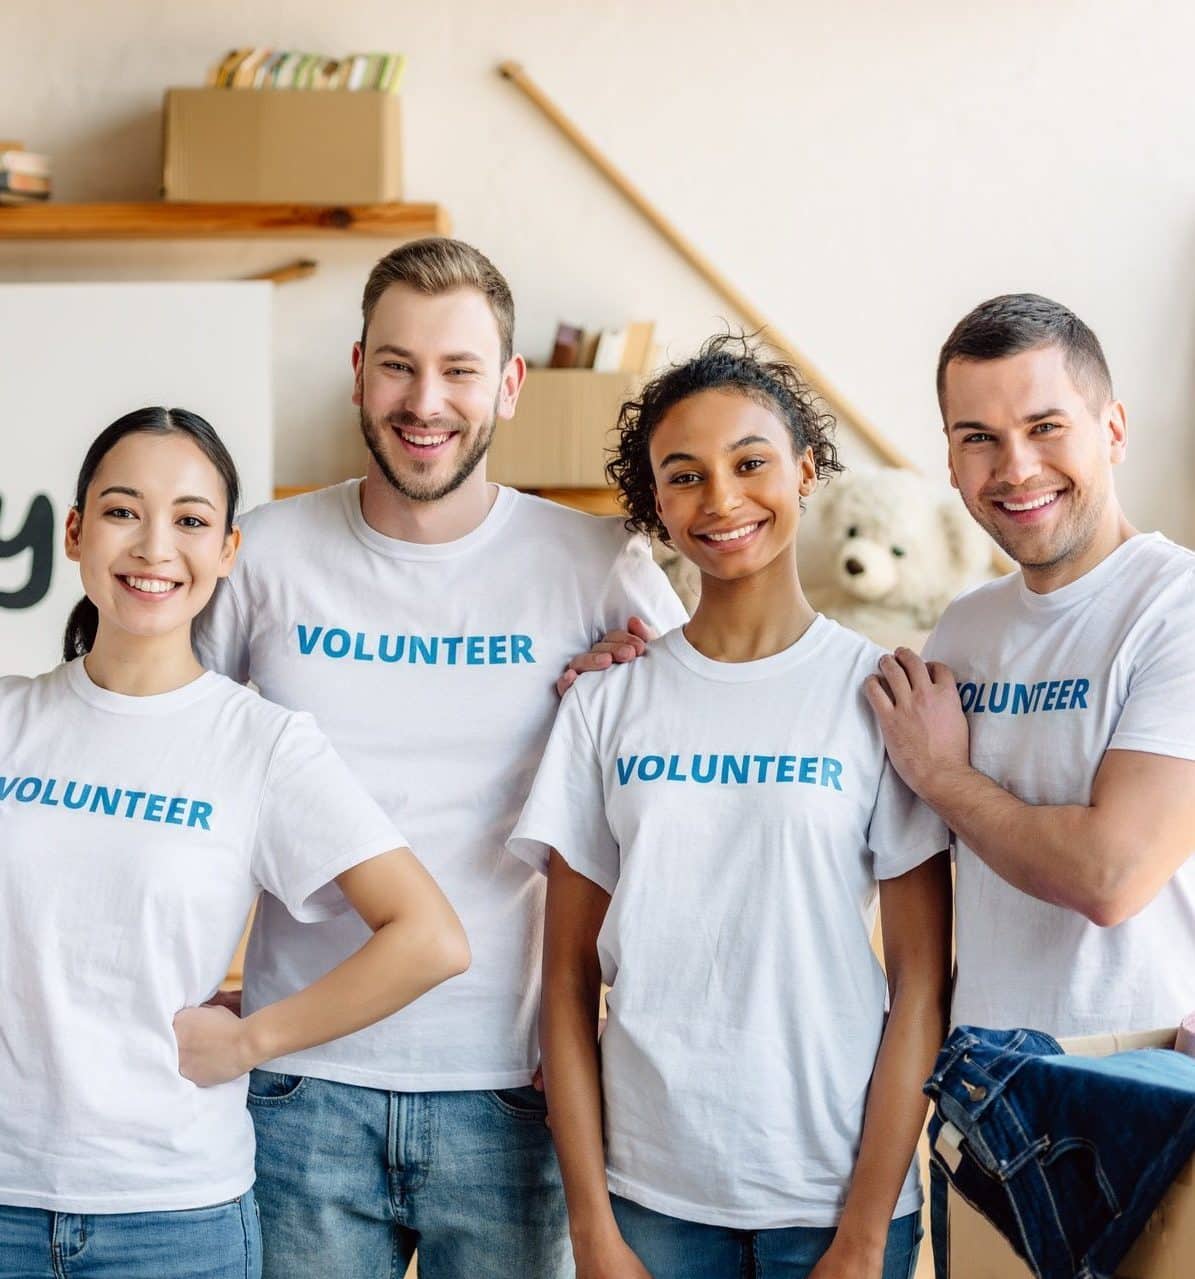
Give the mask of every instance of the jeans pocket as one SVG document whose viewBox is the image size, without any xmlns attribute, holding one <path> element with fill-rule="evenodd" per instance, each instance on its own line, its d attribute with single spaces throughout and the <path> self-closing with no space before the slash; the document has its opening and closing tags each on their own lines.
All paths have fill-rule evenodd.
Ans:
<svg viewBox="0 0 1195 1279">
<path fill-rule="evenodd" d="M 533 1120 L 542 1122 L 547 1114 L 547 1102 L 544 1094 L 530 1085 L 522 1087 L 489 1091 L 487 1095 L 502 1112 L 519 1120 Z"/>
<path fill-rule="evenodd" d="M 1120 1207 L 1114 1188 L 1105 1174 L 1095 1142 L 1082 1138 L 1056 1139 L 1041 1158 L 1041 1166 L 1056 1202 L 1068 1206 L 1085 1203 L 1094 1207 L 1101 1202 L 1113 1216 L 1119 1215 Z"/>
<path fill-rule="evenodd" d="M 306 1082 L 307 1077 L 259 1069 L 255 1069 L 250 1073 L 247 1098 L 250 1105 L 277 1105 L 289 1101 L 299 1094 Z"/>
</svg>

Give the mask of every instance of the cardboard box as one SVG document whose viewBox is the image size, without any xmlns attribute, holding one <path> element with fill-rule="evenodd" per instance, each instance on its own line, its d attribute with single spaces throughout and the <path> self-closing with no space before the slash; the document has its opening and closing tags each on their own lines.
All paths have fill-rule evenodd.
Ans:
<svg viewBox="0 0 1195 1279">
<path fill-rule="evenodd" d="M 522 488 L 607 488 L 604 465 L 622 402 L 638 393 L 642 380 L 624 372 L 598 372 L 582 369 L 533 369 L 528 372 L 513 421 L 499 423 L 488 457 L 487 474 L 491 480 Z"/>
<path fill-rule="evenodd" d="M 1116 1272 L 1116 1279 L 1189 1279 L 1195 1272 L 1195 1159 L 1180 1173 Z M 1032 1279 L 1032 1273 L 1000 1233 L 951 1188 L 948 1196 L 950 1274 L 957 1279 Z M 1099 1036 L 1060 1041 L 1067 1052 L 1097 1057 L 1144 1047 L 1171 1047 L 1175 1043 L 1174 1029 L 1136 1034 Z"/>
<path fill-rule="evenodd" d="M 395 94 L 372 91 L 173 89 L 166 93 L 163 180 L 166 200 L 210 202 L 265 202 L 331 204 L 363 204 L 398 201 L 402 198 L 399 98 Z"/>
</svg>

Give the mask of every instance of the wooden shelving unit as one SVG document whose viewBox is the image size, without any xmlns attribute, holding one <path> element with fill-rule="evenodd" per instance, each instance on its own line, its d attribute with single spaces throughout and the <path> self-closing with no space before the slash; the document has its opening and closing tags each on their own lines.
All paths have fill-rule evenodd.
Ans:
<svg viewBox="0 0 1195 1279">
<path fill-rule="evenodd" d="M 0 240 L 260 238 L 295 237 L 380 237 L 407 238 L 450 232 L 450 220 L 444 207 L 436 204 L 384 204 L 333 206 L 240 203 L 230 204 L 157 202 L 67 204 L 50 201 L 43 205 L 0 207 Z"/>
</svg>

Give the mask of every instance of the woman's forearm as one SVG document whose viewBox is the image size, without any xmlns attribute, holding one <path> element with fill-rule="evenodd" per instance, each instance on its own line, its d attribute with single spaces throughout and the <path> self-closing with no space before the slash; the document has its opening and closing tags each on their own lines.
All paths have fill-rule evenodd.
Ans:
<svg viewBox="0 0 1195 1279">
<path fill-rule="evenodd" d="M 467 970 L 470 950 L 459 922 L 449 910 L 450 917 L 421 920 L 395 919 L 381 926 L 355 953 L 307 988 L 254 1012 L 241 1023 L 249 1068 L 354 1033 L 400 1010 L 440 983 Z"/>
<path fill-rule="evenodd" d="M 838 1233 L 865 1252 L 883 1254 L 893 1213 L 923 1128 L 927 1106 L 922 1090 L 946 1031 L 945 991 L 922 985 L 916 991 L 900 986 L 894 995 L 868 1095 L 861 1144 Z"/>
<path fill-rule="evenodd" d="M 540 1024 L 544 1074 L 553 1137 L 561 1169 L 574 1247 L 578 1250 L 618 1233 L 607 1189 L 603 1135 L 599 1045 L 597 1035 L 600 986 L 595 972 L 581 976 L 546 972 Z"/>
</svg>

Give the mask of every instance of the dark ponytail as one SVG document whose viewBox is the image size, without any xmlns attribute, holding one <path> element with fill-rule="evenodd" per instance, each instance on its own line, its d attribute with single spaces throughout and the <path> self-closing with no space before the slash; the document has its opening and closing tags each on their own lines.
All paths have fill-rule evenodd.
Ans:
<svg viewBox="0 0 1195 1279">
<path fill-rule="evenodd" d="M 73 608 L 68 619 L 64 636 L 63 661 L 69 661 L 89 653 L 94 645 L 98 630 L 99 616 L 95 604 L 85 595 Z"/>
<path fill-rule="evenodd" d="M 104 457 L 122 439 L 131 434 L 181 434 L 193 441 L 215 467 L 225 486 L 227 500 L 225 530 L 229 534 L 233 527 L 240 494 L 239 480 L 235 465 L 226 447 L 212 426 L 200 416 L 184 409 L 157 407 L 146 407 L 124 415 L 99 434 L 87 451 L 77 480 L 74 509 L 82 516 L 88 489 Z M 98 631 L 99 617 L 95 604 L 85 596 L 72 610 L 64 633 L 63 660 L 68 661 L 90 653 Z"/>
</svg>

